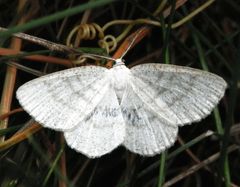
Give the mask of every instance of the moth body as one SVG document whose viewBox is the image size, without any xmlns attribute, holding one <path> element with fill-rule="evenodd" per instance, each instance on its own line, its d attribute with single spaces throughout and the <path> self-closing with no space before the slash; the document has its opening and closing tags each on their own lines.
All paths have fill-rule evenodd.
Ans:
<svg viewBox="0 0 240 187">
<path fill-rule="evenodd" d="M 118 99 L 119 103 L 119 105 L 122 100 L 125 89 L 126 90 L 128 82 L 129 82 L 131 74 L 130 70 L 123 64 L 115 66 L 111 69 L 110 70 L 110 75 L 112 78 L 112 85 L 114 89 Z"/>
</svg>

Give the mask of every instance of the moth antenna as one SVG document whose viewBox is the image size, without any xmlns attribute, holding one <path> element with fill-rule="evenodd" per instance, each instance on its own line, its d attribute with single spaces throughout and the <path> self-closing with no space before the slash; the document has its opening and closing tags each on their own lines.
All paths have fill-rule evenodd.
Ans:
<svg viewBox="0 0 240 187">
<path fill-rule="evenodd" d="M 116 61 L 116 59 L 111 57 L 99 55 L 90 53 L 81 53 L 81 55 L 87 55 L 95 57 L 104 59 L 109 60 Z"/>
<path fill-rule="evenodd" d="M 126 50 L 122 55 L 120 58 L 121 59 L 124 57 L 131 48 L 136 40 L 140 33 L 143 32 L 143 29 L 140 29 L 139 32 L 138 30 L 136 34 L 130 43 Z"/>
</svg>

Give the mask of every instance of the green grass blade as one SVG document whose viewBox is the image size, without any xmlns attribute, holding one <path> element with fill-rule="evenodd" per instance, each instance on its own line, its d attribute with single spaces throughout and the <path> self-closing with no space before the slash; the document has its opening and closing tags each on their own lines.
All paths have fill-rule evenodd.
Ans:
<svg viewBox="0 0 240 187">
<path fill-rule="evenodd" d="M 87 3 L 68 9 L 52 14 L 52 15 L 37 19 L 29 22 L 25 24 L 19 25 L 11 28 L 7 31 L 3 32 L 0 32 L 0 37 L 9 37 L 14 33 L 27 31 L 26 30 L 32 29 L 39 26 L 44 25 L 63 18 L 67 16 L 71 16 L 77 14 L 86 10 L 89 9 L 97 8 L 98 7 L 103 6 L 110 3 L 116 1 L 114 0 L 99 0 L 97 1 L 91 1 Z"/>
<path fill-rule="evenodd" d="M 158 187 L 161 187 L 163 184 L 165 180 L 165 167 L 167 155 L 167 151 L 166 151 L 161 154 L 160 163 L 159 175 L 158 182 Z"/>
</svg>

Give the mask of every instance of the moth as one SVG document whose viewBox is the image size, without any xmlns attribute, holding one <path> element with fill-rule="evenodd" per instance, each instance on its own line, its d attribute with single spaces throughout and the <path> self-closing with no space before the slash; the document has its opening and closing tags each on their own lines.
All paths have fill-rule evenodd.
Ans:
<svg viewBox="0 0 240 187">
<path fill-rule="evenodd" d="M 177 137 L 179 127 L 188 124 L 199 121 L 203 118 L 210 114 L 224 94 L 227 84 L 221 77 L 211 73 L 187 67 L 172 65 L 150 63 L 138 65 L 130 69 L 126 67 L 121 58 L 117 59 L 115 64 L 112 69 L 96 66 L 86 66 L 69 69 L 50 74 L 33 80 L 24 84 L 18 89 L 16 94 L 19 101 L 22 106 L 34 119 L 45 127 L 63 132 L 67 143 L 70 147 L 83 154 L 91 158 L 99 157 L 110 152 L 120 145 L 122 145 L 132 152 L 145 156 L 150 156 L 158 154 L 162 152 L 174 144 Z"/>
</svg>

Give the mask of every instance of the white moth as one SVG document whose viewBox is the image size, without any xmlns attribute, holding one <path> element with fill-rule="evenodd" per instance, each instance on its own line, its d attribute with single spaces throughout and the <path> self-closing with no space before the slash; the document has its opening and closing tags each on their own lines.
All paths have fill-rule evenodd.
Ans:
<svg viewBox="0 0 240 187">
<path fill-rule="evenodd" d="M 45 127 L 64 132 L 64 134 L 67 144 L 72 148 L 91 158 L 99 157 L 110 152 L 121 144 L 129 150 L 135 153 L 145 156 L 151 156 L 162 152 L 169 147 L 174 144 L 177 136 L 178 127 L 198 121 L 207 116 L 223 96 L 227 85 L 225 81 L 220 77 L 211 73 L 191 68 L 172 65 L 160 64 L 146 64 L 138 65 L 130 69 L 125 66 L 121 59 L 117 59 L 115 64 L 112 69 L 96 66 L 91 66 L 79 67 L 53 73 L 36 79 L 29 82 L 20 87 L 17 91 L 17 98 L 22 106 L 34 119 Z"/>
</svg>

